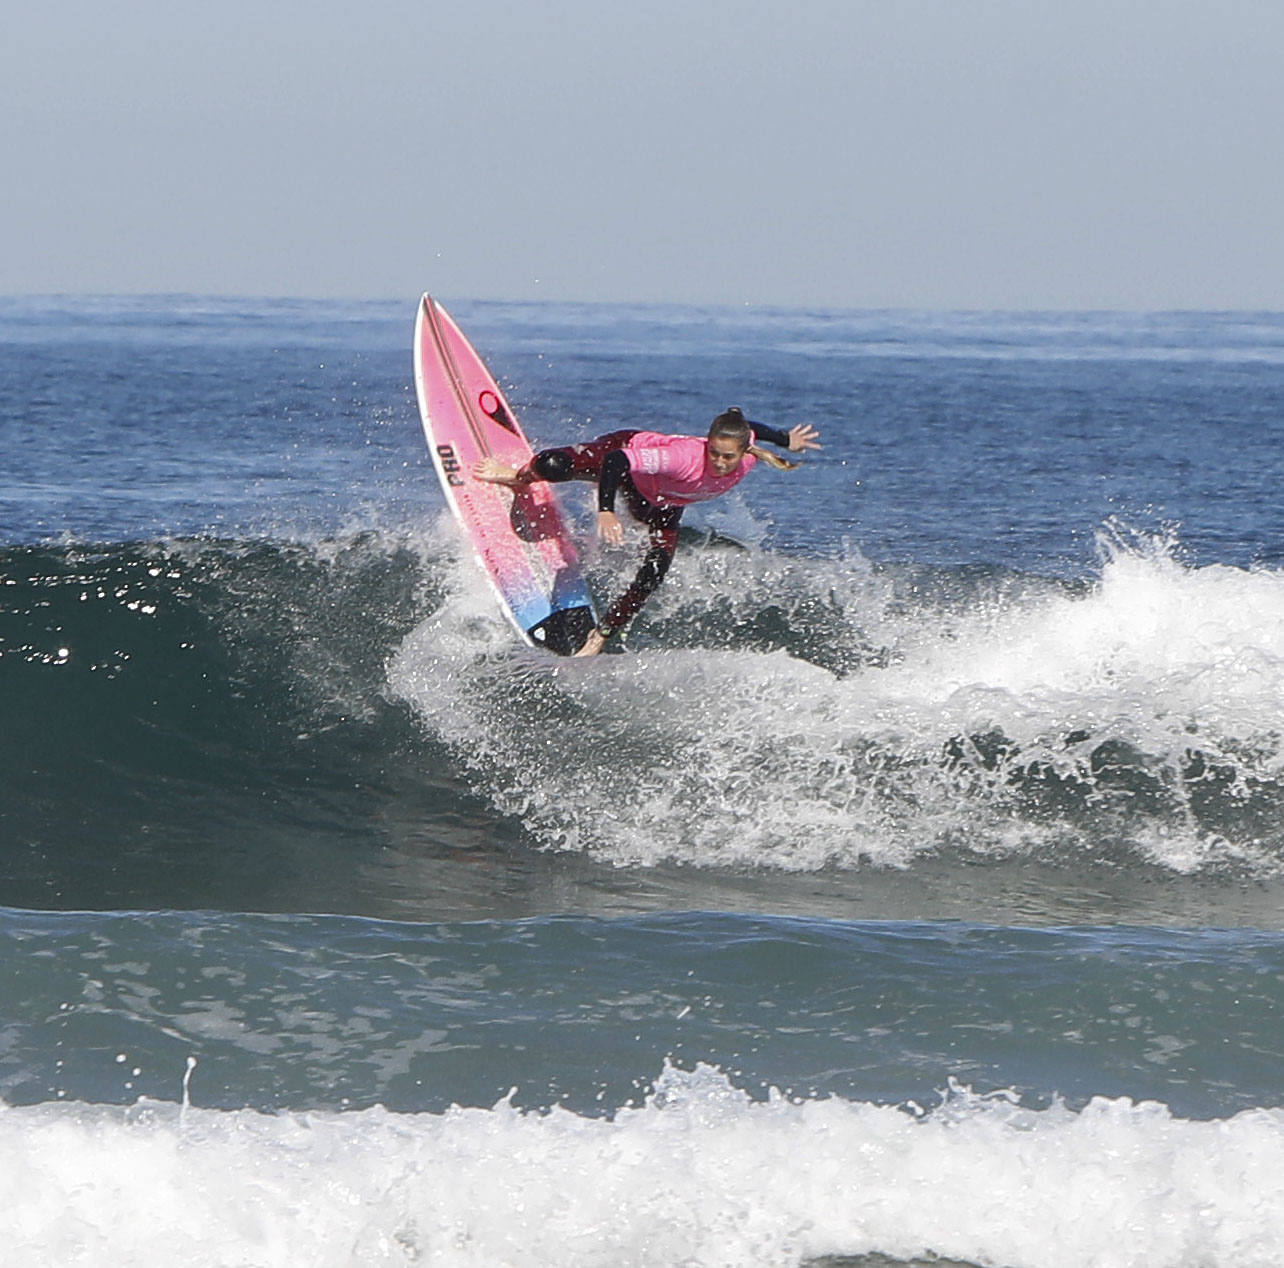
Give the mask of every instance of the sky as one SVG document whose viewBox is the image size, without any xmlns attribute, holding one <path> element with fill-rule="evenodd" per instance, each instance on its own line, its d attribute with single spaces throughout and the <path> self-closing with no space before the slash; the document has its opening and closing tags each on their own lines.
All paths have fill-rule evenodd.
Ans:
<svg viewBox="0 0 1284 1268">
<path fill-rule="evenodd" d="M 13 0 L 0 39 L 0 294 L 161 293 L 315 297 L 532 299 L 883 308 L 1012 309 L 1284 309 L 1284 4 L 1274 0 L 508 0 L 327 1 Z"/>
</svg>

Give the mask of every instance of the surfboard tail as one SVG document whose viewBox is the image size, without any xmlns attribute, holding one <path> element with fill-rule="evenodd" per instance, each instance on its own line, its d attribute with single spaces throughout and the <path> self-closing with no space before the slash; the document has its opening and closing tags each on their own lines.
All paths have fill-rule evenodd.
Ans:
<svg viewBox="0 0 1284 1268">
<path fill-rule="evenodd" d="M 543 621 L 526 631 L 527 635 L 534 644 L 561 656 L 570 656 L 580 650 L 596 623 L 596 618 L 592 609 L 586 605 L 577 607 L 557 609 Z"/>
</svg>

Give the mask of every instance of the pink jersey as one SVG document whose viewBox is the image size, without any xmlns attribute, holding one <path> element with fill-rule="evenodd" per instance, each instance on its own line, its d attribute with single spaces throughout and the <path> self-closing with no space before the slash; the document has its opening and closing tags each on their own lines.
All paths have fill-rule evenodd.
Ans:
<svg viewBox="0 0 1284 1268">
<path fill-rule="evenodd" d="M 728 491 L 740 482 L 758 460 L 747 452 L 737 467 L 726 476 L 716 475 L 706 460 L 706 440 L 695 437 L 638 431 L 624 446 L 634 486 L 646 500 L 656 506 L 681 506 L 712 499 Z"/>
</svg>

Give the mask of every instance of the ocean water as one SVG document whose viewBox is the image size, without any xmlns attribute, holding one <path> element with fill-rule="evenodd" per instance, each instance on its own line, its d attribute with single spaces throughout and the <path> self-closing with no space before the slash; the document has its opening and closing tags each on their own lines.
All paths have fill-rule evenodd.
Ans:
<svg viewBox="0 0 1284 1268">
<path fill-rule="evenodd" d="M 623 426 L 696 431 L 728 403 L 775 424 L 815 423 L 826 447 L 792 474 L 758 470 L 729 498 L 690 511 L 674 569 L 615 656 L 545 663 L 520 650 L 447 516 L 419 428 L 410 376 L 415 294 L 399 304 L 185 298 L 0 300 L 0 1254 L 5 1265 L 965 1265 L 980 1268 L 1237 1268 L 1284 1263 L 1284 315 L 944 314 L 479 303 L 445 297 L 539 443 L 564 443 Z M 589 486 L 565 495 L 600 596 L 631 575 L 640 539 L 611 551 L 589 541 Z"/>
</svg>

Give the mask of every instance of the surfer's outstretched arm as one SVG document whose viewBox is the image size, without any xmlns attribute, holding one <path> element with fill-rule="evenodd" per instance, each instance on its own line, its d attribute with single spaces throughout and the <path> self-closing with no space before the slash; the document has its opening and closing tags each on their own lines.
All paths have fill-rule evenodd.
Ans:
<svg viewBox="0 0 1284 1268">
<path fill-rule="evenodd" d="M 823 448 L 818 440 L 819 432 L 812 424 L 799 424 L 787 430 L 779 429 L 757 421 L 748 423 L 755 441 L 766 441 L 778 447 L 795 453 L 807 450 L 817 450 Z"/>
</svg>

